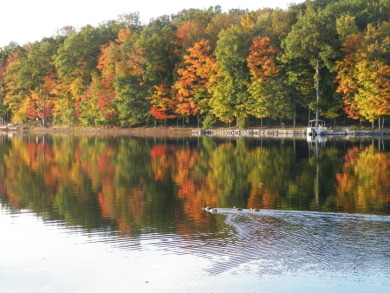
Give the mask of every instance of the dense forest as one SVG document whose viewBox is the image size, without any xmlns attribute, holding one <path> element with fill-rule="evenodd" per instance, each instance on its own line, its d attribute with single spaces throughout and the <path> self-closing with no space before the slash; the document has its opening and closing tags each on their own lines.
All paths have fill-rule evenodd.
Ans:
<svg viewBox="0 0 390 293">
<path fill-rule="evenodd" d="M 124 127 L 161 125 L 168 123 L 198 125 L 207 128 L 226 124 L 243 128 L 270 121 L 294 125 L 314 117 L 317 108 L 322 118 L 332 122 L 345 118 L 378 123 L 379 128 L 383 127 L 385 119 L 390 113 L 390 0 L 314 0 L 291 5 L 286 10 L 265 8 L 254 11 L 234 10 L 224 13 L 219 5 L 205 10 L 194 9 L 184 10 L 169 16 L 165 15 L 142 25 L 138 13 L 122 14 L 118 19 L 102 23 L 96 27 L 88 26 L 78 29 L 71 26 L 60 29 L 55 36 L 23 45 L 12 43 L 0 49 L 0 111 L 4 122 L 23 123 L 39 120 L 43 125 L 116 126 Z"/>
</svg>

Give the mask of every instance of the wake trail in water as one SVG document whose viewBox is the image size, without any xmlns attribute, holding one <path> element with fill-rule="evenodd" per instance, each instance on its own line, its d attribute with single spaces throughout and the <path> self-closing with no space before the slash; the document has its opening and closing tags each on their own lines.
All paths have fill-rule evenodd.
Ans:
<svg viewBox="0 0 390 293">
<path fill-rule="evenodd" d="M 218 209 L 219 213 L 226 216 L 225 223 L 234 229 L 234 233 L 230 242 L 222 249 L 218 244 L 208 248 L 208 253 L 214 255 L 215 264 L 207 271 L 211 274 L 219 274 L 239 267 L 244 265 L 255 264 L 259 273 L 276 274 L 306 270 L 314 270 L 343 271 L 360 267 L 381 268 L 386 267 L 387 272 L 390 273 L 390 240 L 388 232 L 390 228 L 390 217 L 385 216 L 358 215 L 312 212 L 286 211 L 275 211 L 269 210 L 257 212 L 245 211 L 234 211 L 227 209 Z"/>
</svg>

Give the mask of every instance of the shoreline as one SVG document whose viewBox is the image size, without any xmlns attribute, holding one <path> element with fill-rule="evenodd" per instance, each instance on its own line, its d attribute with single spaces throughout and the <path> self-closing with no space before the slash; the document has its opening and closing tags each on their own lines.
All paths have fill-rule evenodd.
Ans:
<svg viewBox="0 0 390 293">
<path fill-rule="evenodd" d="M 7 127 L 0 127 L 0 132 L 7 133 L 16 133 L 20 132 L 25 133 L 53 134 L 66 134 L 103 135 L 107 135 L 136 136 L 148 136 L 175 137 L 192 136 L 192 128 L 162 127 L 137 127 L 131 128 L 109 127 L 70 127 L 66 126 L 50 127 L 34 127 L 12 126 Z"/>
<path fill-rule="evenodd" d="M 133 136 L 140 137 L 144 136 L 159 137 L 187 137 L 200 136 L 223 137 L 306 137 L 306 127 L 288 128 L 253 128 L 247 129 L 225 128 L 209 129 L 207 130 L 196 128 L 166 127 L 137 127 L 131 128 L 109 127 L 70 127 L 66 126 L 44 127 L 4 126 L 0 128 L 0 132 L 7 133 L 22 132 L 29 133 L 52 134 L 79 134 L 102 135 L 110 135 Z M 386 137 L 390 137 L 390 130 L 386 129 L 382 130 L 368 130 L 350 129 L 348 126 L 334 130 L 330 130 L 329 134 L 324 136 L 355 137 L 376 137 L 381 136 Z"/>
<path fill-rule="evenodd" d="M 230 137 L 281 137 L 279 138 L 288 137 L 307 137 L 306 129 L 247 129 L 243 130 L 235 129 L 220 129 L 218 130 L 193 130 L 193 135 L 200 136 Z M 327 134 L 318 136 L 321 137 L 390 137 L 390 130 L 352 130 L 348 128 L 344 128 L 342 129 L 330 130 Z"/>
</svg>

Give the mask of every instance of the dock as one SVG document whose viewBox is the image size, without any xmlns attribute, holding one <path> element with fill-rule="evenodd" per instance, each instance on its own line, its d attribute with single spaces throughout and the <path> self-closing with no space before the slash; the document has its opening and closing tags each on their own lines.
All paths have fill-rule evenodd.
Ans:
<svg viewBox="0 0 390 293">
<path fill-rule="evenodd" d="M 279 138 L 288 137 L 306 137 L 306 129 L 192 129 L 192 136 L 204 136 L 227 137 L 281 137 Z M 360 137 L 371 137 L 390 136 L 390 130 L 353 130 L 346 128 L 345 129 L 329 130 L 325 136 L 337 136 Z"/>
</svg>

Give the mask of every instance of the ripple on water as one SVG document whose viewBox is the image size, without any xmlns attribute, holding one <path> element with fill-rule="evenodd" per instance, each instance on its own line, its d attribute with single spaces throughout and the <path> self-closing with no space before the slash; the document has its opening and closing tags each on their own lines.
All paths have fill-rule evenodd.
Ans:
<svg viewBox="0 0 390 293">
<path fill-rule="evenodd" d="M 128 280 L 130 270 L 132 280 L 140 289 L 150 288 L 150 292 L 170 292 L 175 291 L 198 292 L 202 284 L 220 282 L 220 286 L 212 288 L 203 288 L 212 292 L 258 292 L 260 286 L 263 292 L 341 292 L 347 287 L 369 288 L 365 291 L 380 288 L 375 292 L 383 292 L 390 287 L 388 276 L 390 272 L 390 217 L 308 212 L 263 210 L 255 213 L 246 210 L 239 212 L 226 209 L 218 209 L 218 213 L 212 215 L 219 224 L 218 231 L 184 235 L 173 233 L 162 234 L 155 229 L 145 230 L 136 236 L 126 237 L 121 236 L 112 231 L 99 230 L 86 232 L 76 228 L 69 229 L 61 222 L 49 221 L 42 227 L 43 221 L 30 214 L 9 217 L 7 212 L 2 213 L 8 222 L 0 222 L 0 227 L 9 232 L 8 237 L 2 241 L 2 247 L 6 246 L 7 254 L 3 254 L 2 272 L 11 275 L 23 276 L 34 272 L 36 280 L 44 282 L 53 276 L 51 272 L 63 272 L 55 277 L 65 275 L 72 277 L 72 286 L 76 287 L 80 284 L 102 286 L 99 276 L 106 276 L 111 280 Z M 50 283 L 67 288 L 60 277 Z M 35 228 L 31 239 L 23 226 Z M 84 268 L 86 272 L 94 271 L 96 276 L 79 274 Z M 308 285 L 306 290 L 293 290 Z M 13 258 L 7 256 L 13 248 Z M 339 287 L 329 289 L 329 283 Z M 101 267 L 92 265 L 99 261 Z M 29 238 L 29 247 L 24 245 Z M 107 263 L 111 263 L 110 267 L 106 271 Z M 102 288 L 97 288 L 96 292 L 102 292 Z M 11 237 L 16 237 L 17 245 Z M 316 288 L 308 286 L 316 283 Z M 113 266 L 122 269 L 112 270 Z M 318 291 L 318 287 L 325 289 Z"/>
<path fill-rule="evenodd" d="M 390 217 L 311 212 L 279 211 L 262 211 L 255 213 L 248 211 L 237 212 L 226 209 L 218 209 L 217 217 L 224 217 L 227 227 L 223 237 L 214 233 L 194 235 L 184 238 L 179 235 L 170 235 L 170 241 L 161 241 L 157 239 L 155 245 L 160 249 L 164 249 L 180 253 L 188 253 L 209 259 L 211 265 L 204 270 L 211 275 L 217 275 L 245 268 L 260 277 L 264 275 L 277 275 L 289 273 L 308 273 L 313 274 L 320 272 L 356 274 L 357 267 L 367 273 L 390 273 L 390 239 L 388 233 L 390 229 Z M 359 278 L 365 278 L 360 270 Z"/>
</svg>

